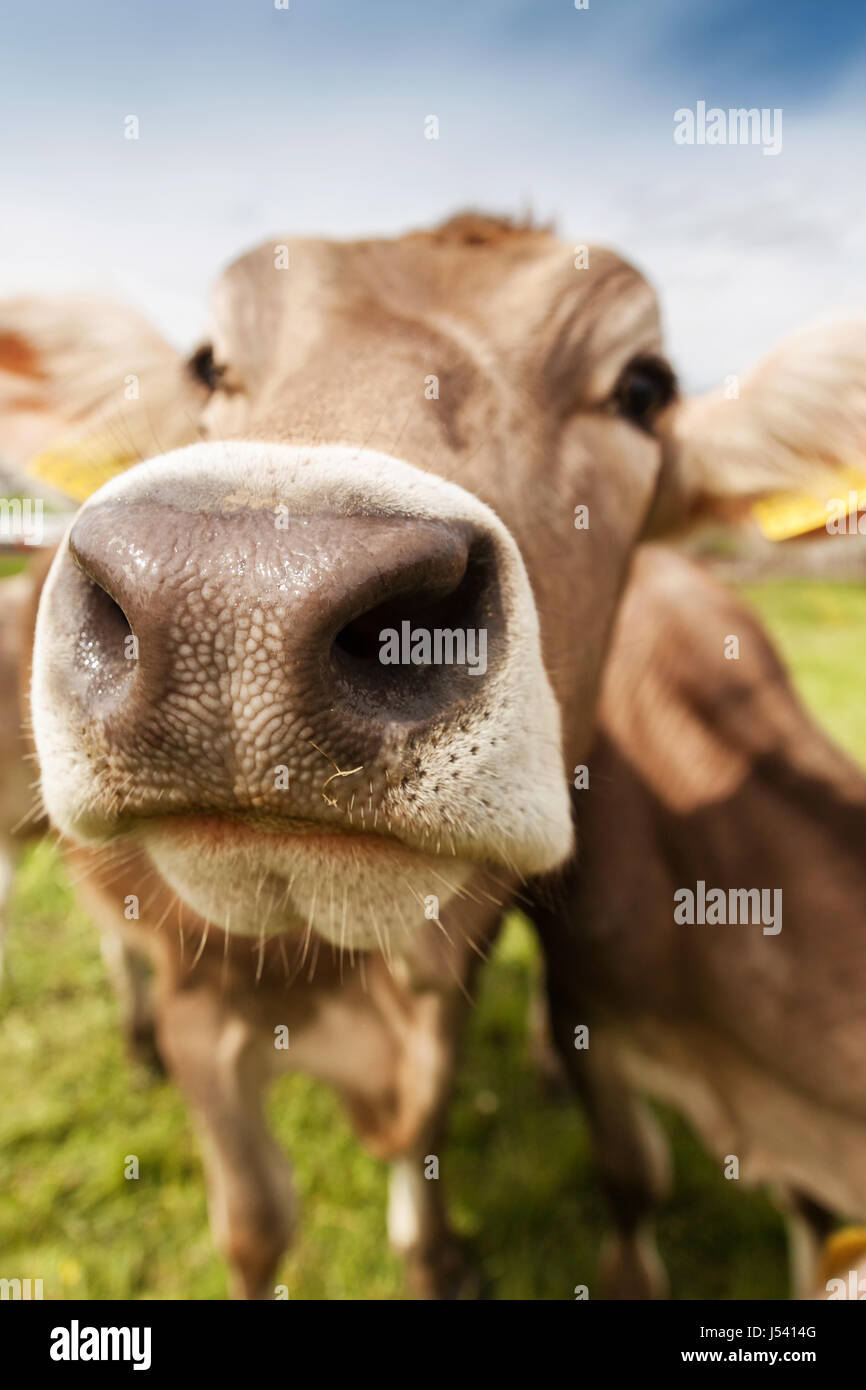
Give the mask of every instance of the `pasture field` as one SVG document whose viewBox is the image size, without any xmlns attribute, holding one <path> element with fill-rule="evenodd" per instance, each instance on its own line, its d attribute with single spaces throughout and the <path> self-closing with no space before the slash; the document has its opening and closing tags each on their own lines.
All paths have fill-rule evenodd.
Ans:
<svg viewBox="0 0 866 1390">
<path fill-rule="evenodd" d="M 196 1141 L 184 1106 L 171 1086 L 128 1065 L 93 929 L 76 905 L 52 847 L 42 843 L 28 852 L 18 878 L 7 947 L 7 976 L 0 1003 L 0 1276 L 42 1277 L 46 1297 L 222 1299 L 228 1290 L 223 1264 L 211 1247 Z M 482 979 L 441 1168 L 457 1226 L 473 1245 L 493 1298 L 569 1299 L 576 1283 L 592 1284 L 604 1221 L 582 1118 L 570 1101 L 545 1094 L 528 1062 L 526 1031 L 527 1001 L 538 958 L 526 923 L 513 914 Z M 273 1090 L 270 1109 L 275 1130 L 293 1159 L 303 1211 L 299 1239 L 279 1273 L 292 1298 L 402 1298 L 401 1269 L 385 1242 L 386 1169 L 362 1152 L 331 1093 L 304 1078 L 288 1077 Z M 661 1112 L 674 1149 L 676 1188 L 659 1221 L 660 1242 L 676 1298 L 769 1298 L 785 1296 L 785 1244 L 782 1223 L 763 1196 L 726 1180 L 674 1115 Z M 866 765 L 866 585 L 780 579 L 745 591 L 775 635 L 808 705 L 838 741 Z M 124 1179 L 124 1161 L 132 1153 L 141 1161 L 138 1181 Z"/>
</svg>

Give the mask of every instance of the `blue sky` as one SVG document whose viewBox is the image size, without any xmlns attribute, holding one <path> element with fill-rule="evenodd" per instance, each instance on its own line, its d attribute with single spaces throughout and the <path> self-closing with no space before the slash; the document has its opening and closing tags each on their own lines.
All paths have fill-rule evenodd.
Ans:
<svg viewBox="0 0 866 1390">
<path fill-rule="evenodd" d="M 866 5 L 798 0 L 589 0 L 589 10 L 576 11 L 572 0 L 400 0 L 292 0 L 289 11 L 277 11 L 272 0 L 41 0 L 37 6 L 18 1 L 0 19 L 0 158 L 4 187 L 0 237 L 0 293 L 24 289 L 97 289 L 138 304 L 178 341 L 190 343 L 205 326 L 207 286 L 223 263 L 249 244 L 280 233 L 394 233 L 469 205 L 554 218 L 569 239 L 612 243 L 649 273 L 661 291 L 674 357 L 687 382 L 700 387 L 741 368 L 789 329 L 815 318 L 866 309 L 866 205 L 862 191 L 866 126 Z M 674 110 L 697 103 L 783 109 L 783 151 L 767 158 L 758 147 L 681 147 L 672 138 Z M 140 140 L 123 139 L 123 119 L 138 115 Z M 440 118 L 440 140 L 423 139 L 428 114 Z"/>
</svg>

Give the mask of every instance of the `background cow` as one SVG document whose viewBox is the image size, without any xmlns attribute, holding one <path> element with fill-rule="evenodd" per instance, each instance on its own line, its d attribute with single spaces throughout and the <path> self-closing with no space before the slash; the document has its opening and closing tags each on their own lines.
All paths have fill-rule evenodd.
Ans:
<svg viewBox="0 0 866 1390">
<path fill-rule="evenodd" d="M 665 1288 L 649 1230 L 651 1215 L 668 1185 L 662 1134 L 640 1097 L 646 1092 L 679 1108 L 732 1178 L 775 1185 L 790 1213 L 795 1289 L 803 1296 L 813 1288 L 821 1245 L 834 1224 L 833 1212 L 866 1219 L 866 1039 L 863 1021 L 866 969 L 863 905 L 866 888 L 866 778 L 805 712 L 775 651 L 748 606 L 693 563 L 653 545 L 636 557 L 605 673 L 589 790 L 574 794 L 581 854 L 559 881 L 543 885 L 531 910 L 544 942 L 553 1035 L 592 1129 L 614 1225 L 607 1252 L 607 1286 L 619 1296 L 652 1296 Z M 745 922 L 676 921 L 676 894 L 699 883 L 725 892 L 770 888 L 777 895 L 778 920 L 769 925 L 750 908 Z M 589 1025 L 590 1047 L 575 1047 L 575 1026 Z M 739 642 L 739 656 L 729 659 L 731 636 Z"/>
</svg>

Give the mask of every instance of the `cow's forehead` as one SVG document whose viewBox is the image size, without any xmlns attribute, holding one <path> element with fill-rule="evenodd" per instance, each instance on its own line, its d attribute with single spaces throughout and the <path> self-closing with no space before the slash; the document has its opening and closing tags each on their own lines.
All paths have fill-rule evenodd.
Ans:
<svg viewBox="0 0 866 1390">
<path fill-rule="evenodd" d="M 356 315 L 361 319 L 384 312 L 399 318 L 446 315 L 496 327 L 505 324 L 530 327 L 549 320 L 564 300 L 585 306 L 591 318 L 637 299 L 644 306 L 655 303 L 653 292 L 636 269 L 609 248 L 568 244 L 545 230 L 510 228 L 497 221 L 456 219 L 442 228 L 391 239 L 332 240 L 321 238 L 273 237 L 235 260 L 219 278 L 212 298 L 215 316 L 225 329 L 251 327 L 260 336 L 277 329 L 287 311 L 300 328 L 305 316 Z"/>
</svg>

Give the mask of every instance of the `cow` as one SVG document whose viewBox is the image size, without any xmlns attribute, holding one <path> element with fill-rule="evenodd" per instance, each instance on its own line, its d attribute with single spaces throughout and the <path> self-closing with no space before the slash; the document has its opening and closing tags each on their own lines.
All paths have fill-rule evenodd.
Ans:
<svg viewBox="0 0 866 1390">
<path fill-rule="evenodd" d="M 667 1285 L 652 1238 L 652 1214 L 668 1188 L 668 1167 L 660 1129 L 642 1099 L 648 1095 L 677 1106 L 718 1161 L 719 1181 L 763 1183 L 777 1190 L 790 1222 L 793 1288 L 802 1297 L 812 1290 L 823 1246 L 839 1214 L 866 1220 L 866 1061 L 864 1057 L 864 999 L 866 995 L 866 777 L 805 712 L 777 655 L 747 603 L 684 557 L 655 544 L 637 552 L 605 670 L 587 788 L 575 794 L 580 856 L 534 891 L 531 915 L 543 941 L 551 1031 L 558 1055 L 585 1108 L 613 1221 L 601 1277 L 617 1297 L 658 1297 Z"/>
<path fill-rule="evenodd" d="M 33 654 L 32 713 L 43 803 L 95 916 L 156 965 L 158 1050 L 192 1106 L 203 1134 L 213 1228 L 242 1297 L 267 1297 L 294 1221 L 290 1174 L 263 1121 L 262 1094 L 275 1073 L 300 1067 L 337 1088 L 368 1147 L 392 1163 L 388 1234 L 407 1257 L 411 1287 L 422 1296 L 450 1296 L 466 1289 L 464 1256 L 449 1227 L 439 1184 L 423 1181 L 424 1159 L 440 1145 L 460 1029 L 477 965 L 520 885 L 564 870 L 576 854 L 570 781 L 591 748 L 600 673 L 630 559 L 639 540 L 711 507 L 728 509 L 849 460 L 865 438 L 862 330 L 845 326 L 800 335 L 742 381 L 737 397 L 683 398 L 663 351 L 656 297 L 640 273 L 603 248 L 579 258 L 549 231 L 468 214 L 397 240 L 270 242 L 235 262 L 215 288 L 212 338 L 187 363 L 149 335 L 141 375 L 134 350 L 107 353 L 115 393 L 104 391 L 106 365 L 83 320 L 72 342 L 99 379 L 87 410 L 68 409 L 79 459 L 90 429 L 157 457 L 133 465 L 95 491 L 76 516 L 41 588 Z M 76 374 L 67 354 L 65 389 L 54 389 L 57 339 L 24 304 L 0 328 L 28 384 L 28 428 L 43 396 L 51 413 Z M 485 668 L 380 661 L 382 635 L 457 630 L 485 636 Z M 130 428 L 118 393 L 141 376 Z"/>
</svg>

